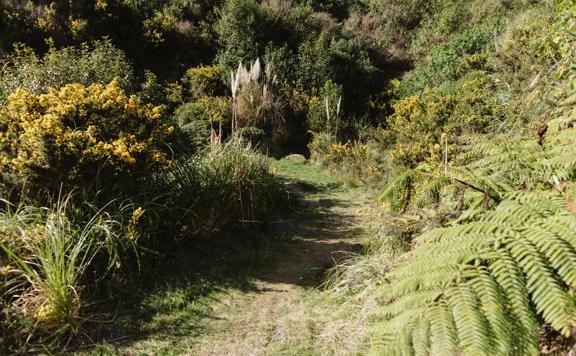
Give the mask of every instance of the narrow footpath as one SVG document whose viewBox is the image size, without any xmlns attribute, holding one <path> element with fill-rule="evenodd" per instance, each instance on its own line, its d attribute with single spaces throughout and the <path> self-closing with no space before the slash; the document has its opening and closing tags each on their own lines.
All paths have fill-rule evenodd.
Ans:
<svg viewBox="0 0 576 356">
<path fill-rule="evenodd" d="M 184 298 L 186 291 L 172 291 L 150 298 L 152 305 L 169 305 L 155 308 L 156 313 L 139 329 L 147 335 L 123 344 L 102 344 L 92 350 L 92 354 L 154 355 L 159 354 L 174 355 L 349 355 L 357 353 L 365 331 L 367 315 L 356 304 L 339 300 L 323 286 L 332 268 L 360 251 L 375 227 L 374 193 L 361 187 L 353 188 L 343 184 L 336 176 L 313 164 L 285 159 L 272 163 L 272 169 L 285 180 L 288 191 L 300 196 L 298 206 L 293 207 L 294 213 L 283 220 L 270 222 L 271 228 L 265 232 L 271 240 L 278 241 L 266 254 L 273 256 L 271 263 L 253 268 L 246 288 L 224 287 L 200 300 L 183 300 L 174 307 L 166 300 Z"/>
</svg>

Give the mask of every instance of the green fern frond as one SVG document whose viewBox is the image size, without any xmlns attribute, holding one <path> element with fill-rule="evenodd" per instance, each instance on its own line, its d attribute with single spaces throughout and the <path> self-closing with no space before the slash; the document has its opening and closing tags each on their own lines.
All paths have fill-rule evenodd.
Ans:
<svg viewBox="0 0 576 356">
<path fill-rule="evenodd" d="M 391 202 L 391 210 L 395 212 L 405 210 L 410 202 L 414 187 L 415 182 L 418 178 L 419 172 L 415 169 L 408 169 L 397 175 L 386 187 L 379 197 L 380 201 L 384 201 Z"/>
<path fill-rule="evenodd" d="M 431 230 L 416 238 L 420 245 L 397 261 L 397 266 L 387 274 L 388 281 L 380 288 L 379 297 L 383 305 L 377 310 L 380 321 L 376 326 L 374 335 L 380 346 L 374 350 L 384 350 L 389 354 L 453 354 L 461 352 L 472 355 L 490 355 L 499 354 L 522 355 L 538 353 L 538 317 L 565 336 L 576 319 L 576 299 L 569 289 L 576 281 L 576 216 L 567 213 L 561 196 L 548 193 L 512 194 L 492 211 L 486 212 L 475 222 Z"/>
<path fill-rule="evenodd" d="M 508 307 L 513 319 L 519 323 L 519 327 L 516 328 L 524 346 L 528 350 L 533 350 L 530 352 L 526 354 L 534 354 L 538 353 L 538 329 L 539 327 L 536 316 L 531 308 L 526 285 L 526 279 L 517 263 L 511 256 L 509 251 L 502 249 L 497 252 L 497 256 L 489 267 L 489 273 L 502 289 L 505 298 L 508 302 Z"/>
<path fill-rule="evenodd" d="M 431 307 L 428 314 L 428 318 L 430 321 L 431 328 L 430 332 L 431 342 L 431 354 L 436 355 L 456 355 L 459 350 L 460 341 L 458 335 L 453 315 L 450 308 L 445 302 L 441 301 L 440 303 Z M 421 355 L 415 352 L 413 353 Z"/>
<path fill-rule="evenodd" d="M 483 313 L 479 297 L 467 283 L 463 283 L 454 287 L 450 290 L 449 301 L 462 348 L 466 354 L 475 355 L 493 355 L 495 351 L 494 347 L 495 335 L 492 330 L 485 314 Z"/>
</svg>

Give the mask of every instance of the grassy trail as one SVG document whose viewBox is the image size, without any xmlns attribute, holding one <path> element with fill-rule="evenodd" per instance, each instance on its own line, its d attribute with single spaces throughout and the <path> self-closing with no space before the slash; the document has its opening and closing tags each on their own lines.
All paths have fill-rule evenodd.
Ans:
<svg viewBox="0 0 576 356">
<path fill-rule="evenodd" d="M 273 169 L 284 178 L 289 191 L 303 196 L 303 200 L 288 217 L 269 223 L 270 227 L 263 238 L 272 242 L 259 247 L 248 257 L 226 260 L 216 274 L 222 276 L 233 270 L 236 275 L 224 283 L 217 282 L 200 299 L 195 296 L 195 287 L 178 287 L 168 286 L 145 297 L 138 308 L 146 310 L 144 319 L 128 315 L 128 324 L 139 324 L 132 330 L 140 337 L 129 337 L 118 342 L 101 343 L 89 353 L 130 354 L 246 355 L 345 355 L 357 353 L 362 339 L 366 313 L 362 313 L 361 306 L 351 302 L 344 303 L 321 287 L 329 268 L 348 256 L 350 252 L 359 252 L 368 235 L 375 210 L 371 206 L 374 194 L 359 188 L 344 187 L 337 177 L 312 164 L 304 164 L 285 159 L 273 163 Z"/>
</svg>

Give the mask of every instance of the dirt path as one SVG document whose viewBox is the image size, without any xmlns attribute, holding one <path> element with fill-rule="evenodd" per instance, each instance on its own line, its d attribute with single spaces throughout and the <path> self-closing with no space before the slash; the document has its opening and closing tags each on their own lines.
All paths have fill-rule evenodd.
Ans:
<svg viewBox="0 0 576 356">
<path fill-rule="evenodd" d="M 202 336 L 189 352 L 194 355 L 254 355 L 289 354 L 293 355 L 310 354 L 349 354 L 358 340 L 345 340 L 346 327 L 340 319 L 338 308 L 326 299 L 320 286 L 325 277 L 327 270 L 352 252 L 359 252 L 370 224 L 372 197 L 362 190 L 339 187 L 331 189 L 329 185 L 305 194 L 305 211 L 314 211 L 277 226 L 279 233 L 292 228 L 293 241 L 274 269 L 262 273 L 254 282 L 254 290 L 247 292 L 232 291 L 222 296 L 213 306 L 214 318 L 207 333 Z"/>
<path fill-rule="evenodd" d="M 362 309 L 362 304 L 340 300 L 322 287 L 329 269 L 355 252 L 360 252 L 375 223 L 374 193 L 361 188 L 350 188 L 318 166 L 282 160 L 274 163 L 274 168 L 285 178 L 288 190 L 301 196 L 301 203 L 281 220 L 269 222 L 270 227 L 259 236 L 261 241 L 267 241 L 265 247 L 254 248 L 239 242 L 237 254 L 217 250 L 209 260 L 211 268 L 218 270 L 213 278 L 211 272 L 191 272 L 199 277 L 183 283 L 181 277 L 173 277 L 180 283 L 174 284 L 168 281 L 123 310 L 118 322 L 105 332 L 105 339 L 90 349 L 89 354 L 158 355 L 344 355 L 357 354 L 359 345 L 363 340 L 367 314 Z M 184 255 L 176 264 L 184 271 L 198 271 L 193 265 L 194 257 Z M 205 282 L 208 286 L 207 292 L 203 292 Z M 163 271 L 167 276 L 172 272 Z"/>
</svg>

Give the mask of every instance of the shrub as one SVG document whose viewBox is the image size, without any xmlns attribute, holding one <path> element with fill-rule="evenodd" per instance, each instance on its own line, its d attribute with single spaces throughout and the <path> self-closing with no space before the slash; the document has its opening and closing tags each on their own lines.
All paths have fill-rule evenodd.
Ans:
<svg viewBox="0 0 576 356">
<path fill-rule="evenodd" d="M 202 66 L 200 67 L 194 67 L 187 70 L 181 79 L 181 81 L 184 85 L 187 93 L 191 100 L 196 100 L 202 97 L 210 96 L 214 96 L 224 91 L 221 81 L 221 75 L 219 67 L 215 66 Z"/>
<path fill-rule="evenodd" d="M 56 193 L 64 186 L 65 190 L 76 188 L 97 191 L 103 184 L 109 188 L 123 181 L 128 192 L 140 178 L 146 177 L 169 160 L 168 147 L 173 128 L 161 118 L 161 108 L 148 105 L 141 105 L 136 96 L 128 96 L 120 89 L 118 81 L 114 80 L 108 85 L 96 84 L 86 87 L 79 84 L 71 84 L 45 94 L 38 95 L 19 89 L 9 96 L 7 107 L 0 112 L 0 164 L 4 167 L 1 178 L 4 183 L 19 189 L 27 188 L 35 197 L 45 190 L 52 194 Z"/>
<path fill-rule="evenodd" d="M 211 128 L 218 130 L 219 127 L 226 127 L 230 125 L 231 113 L 231 102 L 229 98 L 223 97 L 202 97 L 195 101 L 184 104 L 177 108 L 174 115 L 175 120 L 183 132 L 187 134 L 191 140 L 195 147 L 199 147 L 208 142 Z"/>
<path fill-rule="evenodd" d="M 175 115 L 176 122 L 183 128 L 188 124 L 194 121 L 205 121 L 211 124 L 223 124 L 229 122 L 230 118 L 231 105 L 230 98 L 224 97 L 203 97 L 196 101 L 187 103 L 181 106 L 176 110 Z"/>
<path fill-rule="evenodd" d="M 418 92 L 427 87 L 433 87 L 438 86 L 447 81 L 454 81 L 466 74 L 465 67 L 461 66 L 462 57 L 468 55 L 472 55 L 491 50 L 494 47 L 492 41 L 497 32 L 498 26 L 490 24 L 479 27 L 475 27 L 453 36 L 449 41 L 432 47 L 428 61 L 416 67 L 408 81 L 403 82 L 400 88 L 401 93 L 410 95 Z"/>
<path fill-rule="evenodd" d="M 8 96 L 18 88 L 23 89 L 34 94 L 46 93 L 49 88 L 58 89 L 66 84 L 77 83 L 87 85 L 95 83 L 106 84 L 117 78 L 119 87 L 127 90 L 131 88 L 133 81 L 133 73 L 131 65 L 123 52 L 112 45 L 110 41 L 96 41 L 90 46 L 84 43 L 80 48 L 70 47 L 59 49 L 53 47 L 43 56 L 39 58 L 32 49 L 22 46 L 17 46 L 15 52 L 2 61 L 2 67 L 0 71 L 0 101 L 5 102 Z"/>
<path fill-rule="evenodd" d="M 332 134 L 320 132 L 315 134 L 314 135 L 311 141 L 308 145 L 308 148 L 310 153 L 311 159 L 316 161 L 320 163 L 325 163 L 327 153 L 331 145 L 338 143 L 336 139 Z"/>
<path fill-rule="evenodd" d="M 308 129 L 315 133 L 328 133 L 337 136 L 340 134 L 343 127 L 342 112 L 342 86 L 336 84 L 329 80 L 323 85 L 318 97 L 311 97 L 308 108 Z"/>
<path fill-rule="evenodd" d="M 380 163 L 377 159 L 378 155 L 370 145 L 357 141 L 349 141 L 345 143 L 339 143 L 336 138 L 328 133 L 317 133 L 308 146 L 311 155 L 311 159 L 329 168 L 338 170 L 352 180 L 359 180 L 366 184 L 377 184 L 383 179 L 383 174 Z"/>
<path fill-rule="evenodd" d="M 231 71 L 236 67 L 239 62 L 247 62 L 262 55 L 264 50 L 263 46 L 265 43 L 264 38 L 268 32 L 267 27 L 269 24 L 265 14 L 260 8 L 257 2 L 253 0 L 228 0 L 218 12 L 220 17 L 218 21 L 215 25 L 215 30 L 222 45 L 221 50 L 217 56 L 218 64 L 222 71 L 223 79 L 227 80 Z"/>
<path fill-rule="evenodd" d="M 477 133 L 495 130 L 506 114 L 503 105 L 494 97 L 490 88 L 491 84 L 489 78 L 482 74 L 472 74 L 443 89 L 427 89 L 423 94 L 407 97 L 394 104 L 394 113 L 387 120 L 387 125 L 396 146 L 391 154 L 393 161 L 404 167 L 414 167 L 420 162 L 427 160 L 434 162 L 439 162 L 445 154 L 445 139 L 453 141 L 462 133 Z M 451 157 L 455 147 L 451 145 L 449 153 Z"/>
<path fill-rule="evenodd" d="M 150 71 L 146 70 L 144 73 L 144 81 L 140 85 L 140 90 L 137 94 L 140 99 L 145 103 L 150 103 L 156 105 L 158 105 L 166 101 L 164 97 L 166 91 L 159 82 L 156 74 Z"/>
<path fill-rule="evenodd" d="M 411 31 L 418 27 L 422 21 L 426 16 L 430 16 L 434 8 L 437 8 L 439 1 L 413 0 L 406 1 L 404 0 L 386 0 L 382 1 L 370 2 L 370 11 L 376 18 L 380 19 L 379 23 L 380 37 L 386 45 L 394 44 L 401 48 L 407 48 L 411 39 Z"/>
<path fill-rule="evenodd" d="M 170 15 L 161 11 L 155 11 L 152 16 L 144 20 L 142 24 L 143 30 L 143 36 L 149 41 L 154 44 L 160 44 L 165 41 L 164 37 L 165 33 L 173 29 L 176 20 Z"/>
<path fill-rule="evenodd" d="M 320 90 L 327 81 L 333 77 L 334 73 L 331 65 L 332 57 L 330 51 L 330 36 L 322 32 L 318 38 L 309 38 L 305 41 L 301 43 L 298 49 L 298 64 L 296 68 L 296 86 L 299 91 L 311 96 L 318 95 Z"/>
</svg>

